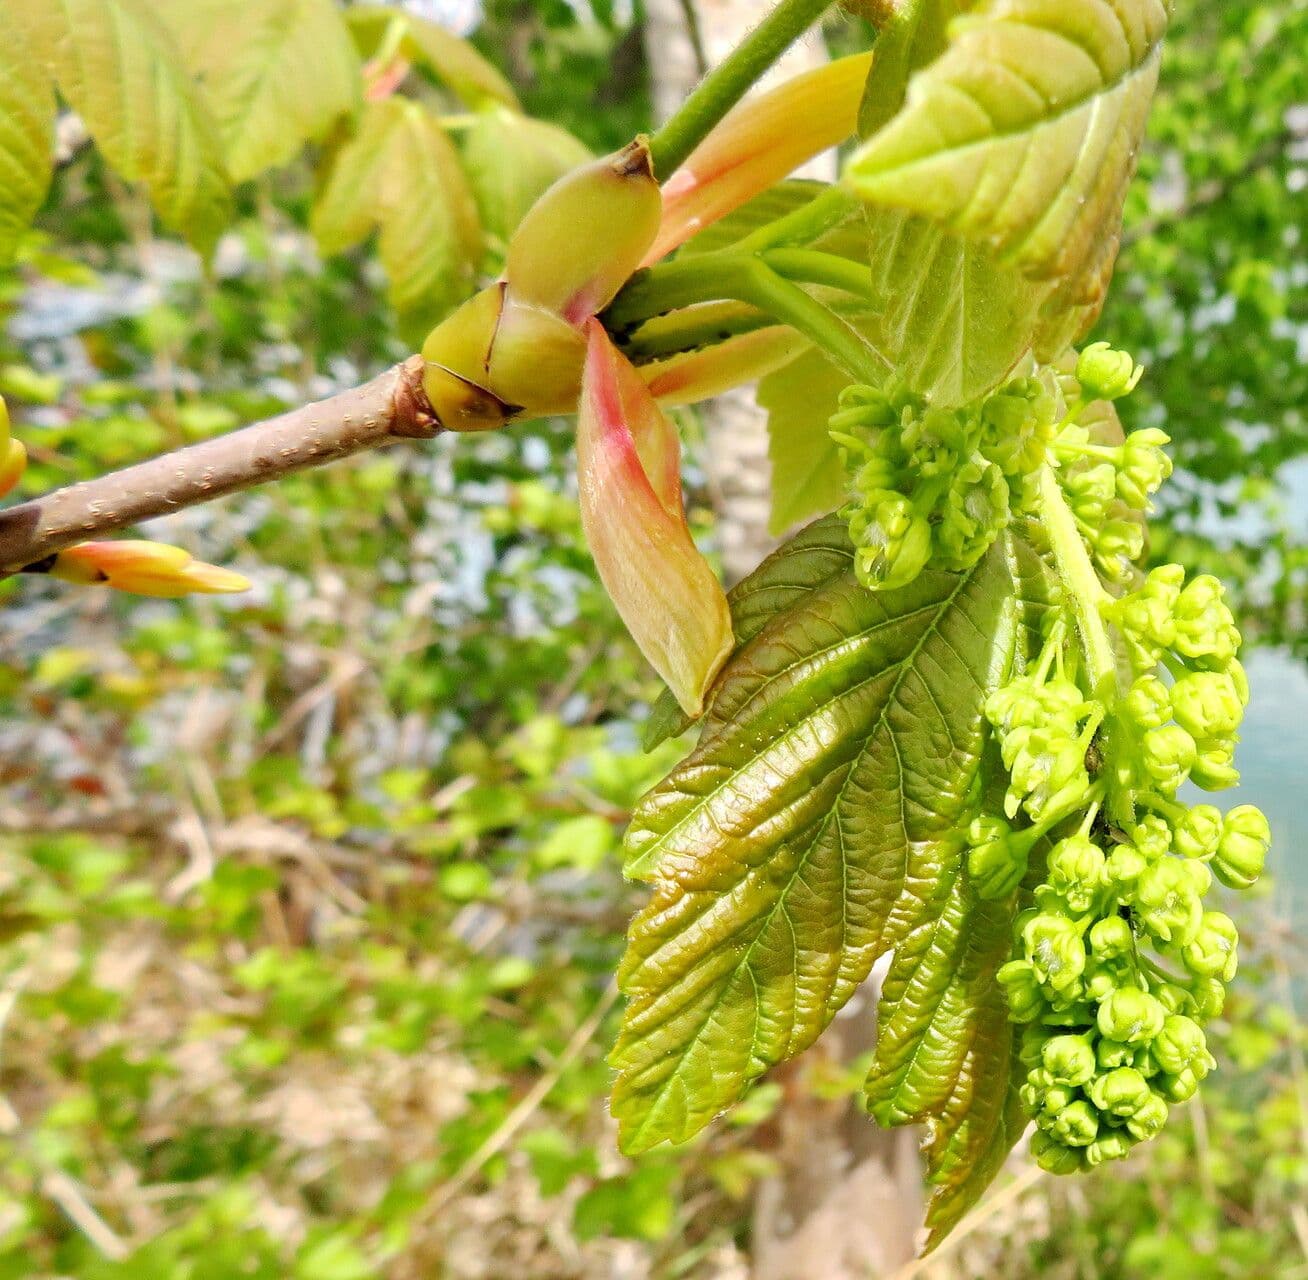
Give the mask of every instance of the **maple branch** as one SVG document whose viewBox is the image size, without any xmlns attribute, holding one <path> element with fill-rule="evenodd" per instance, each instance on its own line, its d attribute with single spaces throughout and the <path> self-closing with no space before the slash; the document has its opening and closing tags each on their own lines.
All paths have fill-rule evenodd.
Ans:
<svg viewBox="0 0 1308 1280">
<path fill-rule="evenodd" d="M 432 438 L 442 430 L 422 387 L 423 359 L 415 355 L 362 385 L 259 423 L 48 494 L 0 511 L 0 577 L 24 571 L 40 572 L 57 552 L 82 541 L 352 455 L 405 440 Z"/>
</svg>

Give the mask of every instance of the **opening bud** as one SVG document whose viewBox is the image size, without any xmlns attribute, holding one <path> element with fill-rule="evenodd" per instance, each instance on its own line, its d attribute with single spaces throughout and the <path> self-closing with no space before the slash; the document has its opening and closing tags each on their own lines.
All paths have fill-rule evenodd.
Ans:
<svg viewBox="0 0 1308 1280">
<path fill-rule="evenodd" d="M 239 592 L 249 589 L 251 584 L 243 575 L 194 559 L 182 548 L 144 540 L 85 542 L 58 553 L 49 572 L 62 580 L 85 585 L 101 584 L 125 592 L 161 598 L 176 598 L 194 593 L 213 594 Z"/>
</svg>

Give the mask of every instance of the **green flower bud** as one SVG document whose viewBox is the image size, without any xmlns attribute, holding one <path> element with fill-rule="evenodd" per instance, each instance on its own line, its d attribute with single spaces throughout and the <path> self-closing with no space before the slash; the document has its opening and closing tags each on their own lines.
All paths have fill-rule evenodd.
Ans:
<svg viewBox="0 0 1308 1280">
<path fill-rule="evenodd" d="M 1099 1007 L 1097 1019 L 1099 1030 L 1104 1037 L 1134 1045 L 1148 1043 L 1159 1033 L 1167 1015 L 1163 1007 L 1155 997 L 1135 987 L 1121 987 L 1114 991 Z"/>
<path fill-rule="evenodd" d="M 1155 1083 L 1162 1096 L 1169 1102 L 1175 1104 L 1187 1101 L 1197 1092 L 1199 1081 L 1194 1072 L 1188 1069 L 1176 1075 L 1163 1074 L 1157 1077 Z"/>
<path fill-rule="evenodd" d="M 1227 672 L 1203 671 L 1185 675 L 1176 681 L 1171 692 L 1173 711 L 1176 721 L 1195 738 L 1228 737 L 1237 730 L 1243 716 L 1244 707 L 1234 680 Z"/>
<path fill-rule="evenodd" d="M 1178 725 L 1172 724 L 1146 731 L 1141 741 L 1140 758 L 1145 772 L 1165 794 L 1172 795 L 1186 779 L 1197 755 L 1196 745 L 1192 736 Z"/>
<path fill-rule="evenodd" d="M 1226 988 L 1221 979 L 1214 977 L 1199 977 L 1192 983 L 1191 992 L 1196 1018 L 1201 1021 L 1208 1022 L 1220 1015 L 1225 1004 Z"/>
<path fill-rule="evenodd" d="M 1108 1071 L 1120 1067 L 1133 1065 L 1136 1047 L 1117 1040 L 1101 1037 L 1096 1046 L 1097 1065 L 1101 1071 Z"/>
<path fill-rule="evenodd" d="M 1153 993 L 1169 1014 L 1180 1014 L 1189 1016 L 1195 1009 L 1195 1002 L 1189 991 L 1182 987 L 1171 983 L 1163 983 L 1153 987 Z"/>
<path fill-rule="evenodd" d="M 1044 1011 L 1047 1003 L 1032 965 L 1027 960 L 1014 960 L 1003 965 L 997 972 L 997 979 L 1003 989 L 1008 1002 L 1011 1020 L 1018 1024 L 1034 1022 Z"/>
<path fill-rule="evenodd" d="M 1063 1175 L 1081 1172 L 1086 1166 L 1083 1150 L 1079 1148 L 1066 1146 L 1051 1134 L 1038 1130 L 1032 1137 L 1030 1148 L 1031 1154 L 1040 1168 L 1051 1173 Z"/>
<path fill-rule="evenodd" d="M 1128 975 L 1124 965 L 1120 962 L 1091 959 L 1087 964 L 1082 980 L 1083 989 L 1088 999 L 1095 1002 L 1101 1001 L 1106 998 L 1127 979 Z"/>
<path fill-rule="evenodd" d="M 1036 822 L 1051 808 L 1062 808 L 1073 803 L 1089 789 L 1090 783 L 1085 767 L 1085 751 L 1078 739 L 1069 735 L 1062 729 L 1041 727 L 1030 731 L 1025 748 L 1013 760 L 1010 766 L 1011 784 L 1005 800 L 1005 808 L 1011 817 L 1021 805 Z"/>
<path fill-rule="evenodd" d="M 1204 1078 L 1216 1063 L 1208 1051 L 1205 1034 L 1197 1022 L 1183 1015 L 1173 1014 L 1167 1017 L 1160 1032 L 1151 1044 L 1151 1049 L 1158 1064 L 1166 1074 L 1177 1075 L 1187 1070 L 1192 1070 L 1198 1079 Z"/>
<path fill-rule="evenodd" d="M 1062 1035 L 1051 1038 L 1044 1043 L 1041 1059 L 1043 1067 L 1055 1083 L 1072 1087 L 1085 1084 L 1095 1075 L 1096 1059 L 1094 1048 L 1087 1035 Z"/>
<path fill-rule="evenodd" d="M 1134 889 L 1132 901 L 1139 923 L 1151 933 L 1164 941 L 1184 944 L 1193 940 L 1198 933 L 1203 915 L 1202 904 L 1193 879 L 1187 871 L 1188 866 L 1203 866 L 1167 856 L 1150 865 L 1140 877 Z"/>
<path fill-rule="evenodd" d="M 1127 1120 L 1127 1130 L 1139 1140 L 1147 1140 L 1157 1135 L 1166 1124 L 1169 1110 L 1165 1101 L 1156 1094 L 1152 1094 Z"/>
<path fill-rule="evenodd" d="M 1006 897 L 1014 891 L 1021 882 L 1027 869 L 1027 850 L 1014 841 L 1011 828 L 1002 819 L 991 816 L 982 816 L 973 820 L 968 829 L 968 840 L 972 847 L 968 856 L 968 873 L 978 896 L 983 899 L 994 900 Z"/>
<path fill-rule="evenodd" d="M 1224 602 L 1224 587 L 1213 575 L 1203 574 L 1193 579 L 1180 594 L 1174 612 L 1176 632 L 1173 647 L 1182 656 L 1193 659 L 1202 659 L 1215 666 L 1225 666 L 1235 657 L 1240 643 L 1240 637 L 1230 610 Z"/>
<path fill-rule="evenodd" d="M 931 535 L 928 523 L 915 513 L 911 502 L 900 494 L 888 491 L 875 491 L 864 499 L 864 504 L 850 515 L 850 534 L 856 548 L 855 568 L 860 581 L 870 589 L 888 589 L 905 585 L 914 580 L 925 566 L 931 552 Z"/>
<path fill-rule="evenodd" d="M 1086 957 L 1084 943 L 1075 925 L 1065 917 L 1042 913 L 1027 923 L 1022 932 L 1025 954 L 1040 982 L 1049 986 L 1054 992 L 1066 995 L 1073 993 L 1085 967 Z"/>
<path fill-rule="evenodd" d="M 1114 915 L 1099 920 L 1090 928 L 1089 939 L 1092 955 L 1101 960 L 1113 959 L 1131 954 L 1134 948 L 1134 935 L 1130 924 L 1120 916 Z"/>
<path fill-rule="evenodd" d="M 1153 1094 L 1145 1077 L 1133 1067 L 1119 1067 L 1095 1079 L 1088 1088 L 1090 1099 L 1100 1111 L 1122 1117 L 1132 1116 Z"/>
<path fill-rule="evenodd" d="M 1110 519 L 1105 522 L 1089 528 L 1082 526 L 1093 546 L 1098 563 L 1112 581 L 1123 582 L 1129 575 L 1129 562 L 1134 562 L 1142 556 L 1144 547 L 1144 530 L 1142 525 L 1134 519 Z"/>
<path fill-rule="evenodd" d="M 1171 698 L 1167 687 L 1154 675 L 1146 674 L 1134 680 L 1124 701 L 1125 712 L 1132 724 L 1140 730 L 1159 728 L 1172 718 Z"/>
<path fill-rule="evenodd" d="M 941 512 L 941 519 L 935 530 L 935 543 L 940 564 L 947 569 L 961 571 L 973 565 L 1008 523 L 1010 516 L 1009 488 L 1003 474 L 996 465 L 977 456 L 955 469 Z"/>
<path fill-rule="evenodd" d="M 1183 963 L 1191 973 L 1204 977 L 1219 977 L 1227 983 L 1234 977 L 1238 964 L 1238 931 L 1229 917 L 1222 912 L 1208 911 L 1203 913 L 1200 926 L 1192 941 L 1185 945 L 1181 953 Z"/>
<path fill-rule="evenodd" d="M 1105 869 L 1105 875 L 1108 882 L 1124 892 L 1135 883 L 1150 863 L 1134 845 L 1125 844 L 1115 846 L 1108 857 Z"/>
<path fill-rule="evenodd" d="M 1009 477 L 1021 479 L 1031 474 L 1044 462 L 1054 431 L 1054 398 L 1037 378 L 1024 378 L 1009 384 L 987 400 L 982 409 L 981 418 L 984 436 L 982 449 Z"/>
<path fill-rule="evenodd" d="M 1135 1144 L 1135 1139 L 1124 1130 L 1110 1130 L 1085 1149 L 1085 1159 L 1087 1167 L 1094 1168 L 1102 1164 L 1126 1157 Z"/>
<path fill-rule="evenodd" d="M 1114 350 L 1107 342 L 1096 342 L 1080 352 L 1076 367 L 1076 378 L 1086 400 L 1117 400 L 1132 391 L 1143 375 L 1143 367 L 1137 364 L 1128 352 Z"/>
<path fill-rule="evenodd" d="M 1224 668 L 1225 672 L 1231 679 L 1241 703 L 1241 708 L 1248 708 L 1250 693 L 1247 675 L 1242 665 L 1238 659 L 1232 659 Z"/>
<path fill-rule="evenodd" d="M 1213 805 L 1202 804 L 1186 810 L 1174 825 L 1174 844 L 1177 852 L 1183 857 L 1205 861 L 1216 853 L 1223 828 L 1223 819 L 1219 810 Z"/>
<path fill-rule="evenodd" d="M 1190 781 L 1206 791 L 1220 791 L 1234 786 L 1239 782 L 1240 774 L 1233 764 L 1235 745 L 1234 740 L 1217 739 L 1206 741 L 1201 745 L 1190 773 Z"/>
<path fill-rule="evenodd" d="M 1133 665 L 1139 671 L 1150 671 L 1156 666 L 1164 649 L 1170 648 L 1175 639 L 1176 629 L 1174 612 L 1184 581 L 1184 569 L 1178 565 L 1164 565 L 1151 570 L 1142 588 L 1102 605 L 1104 614 L 1117 625 L 1127 643 Z"/>
<path fill-rule="evenodd" d="M 1048 855 L 1048 877 L 1051 887 L 1067 901 L 1073 911 L 1083 912 L 1089 909 L 1104 882 L 1106 860 L 1103 852 L 1088 838 L 1079 835 L 1069 837 L 1058 843 Z"/>
<path fill-rule="evenodd" d="M 1131 829 L 1132 842 L 1145 858 L 1152 861 L 1162 857 L 1171 850 L 1172 830 L 1167 821 L 1156 814 L 1146 814 Z"/>
<path fill-rule="evenodd" d="M 1170 443 L 1170 437 L 1161 430 L 1150 428 L 1133 432 L 1127 436 L 1121 449 L 1121 462 L 1117 477 L 1117 493 L 1128 506 L 1141 511 L 1146 508 L 1150 497 L 1172 473 L 1172 461 L 1162 450 L 1163 445 Z"/>
<path fill-rule="evenodd" d="M 1262 873 L 1271 841 L 1271 831 L 1265 815 L 1254 805 L 1241 805 L 1232 809 L 1222 822 L 1220 838 L 1212 868 L 1221 882 L 1231 888 L 1245 889 L 1251 886 Z"/>
<path fill-rule="evenodd" d="M 1083 1099 L 1072 1103 L 1058 1112 L 1048 1130 L 1051 1136 L 1070 1147 L 1085 1147 L 1095 1140 L 1099 1127 L 1098 1115 L 1092 1106 Z"/>
</svg>

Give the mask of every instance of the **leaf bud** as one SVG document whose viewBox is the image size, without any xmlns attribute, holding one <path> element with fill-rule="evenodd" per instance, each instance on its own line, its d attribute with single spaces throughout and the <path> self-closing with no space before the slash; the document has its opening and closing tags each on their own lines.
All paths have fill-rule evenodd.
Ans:
<svg viewBox="0 0 1308 1280">
<path fill-rule="evenodd" d="M 1202 804 L 1186 809 L 1175 822 L 1173 832 L 1175 849 L 1183 857 L 1205 861 L 1215 855 L 1223 829 L 1223 818 L 1221 813 L 1214 805 Z"/>
<path fill-rule="evenodd" d="M 1197 1022 L 1185 1015 L 1171 1014 L 1166 1019 L 1159 1033 L 1151 1045 L 1152 1052 L 1161 1069 L 1167 1074 L 1176 1075 L 1186 1070 L 1192 1070 L 1198 1079 L 1203 1079 L 1216 1063 L 1208 1050 L 1205 1034 Z"/>
<path fill-rule="evenodd" d="M 1143 367 L 1137 364 L 1129 353 L 1112 349 L 1108 342 L 1097 342 L 1087 347 L 1080 353 L 1076 366 L 1076 379 L 1086 400 L 1114 400 L 1124 397 L 1137 385 L 1144 372 Z"/>
<path fill-rule="evenodd" d="M 1268 821 L 1260 809 L 1252 805 L 1241 805 L 1232 809 L 1221 822 L 1221 832 L 1212 868 L 1223 884 L 1236 889 L 1245 889 L 1251 886 L 1262 873 L 1272 837 Z"/>
<path fill-rule="evenodd" d="M 1120 987 L 1099 1006 L 1097 1021 L 1100 1032 L 1106 1038 L 1134 1045 L 1150 1042 L 1158 1033 L 1167 1015 L 1163 1007 L 1155 997 L 1136 987 Z"/>
<path fill-rule="evenodd" d="M 1093 1080 L 1087 1091 L 1091 1100 L 1100 1111 L 1122 1117 L 1130 1116 L 1146 1103 L 1152 1092 L 1146 1078 L 1135 1067 L 1123 1066 L 1115 1069 Z"/>
<path fill-rule="evenodd" d="M 194 559 L 182 548 L 145 540 L 119 540 L 81 543 L 58 553 L 49 571 L 53 576 L 69 582 L 86 585 L 102 584 L 116 590 L 158 598 L 178 598 L 192 593 L 217 594 L 246 591 L 252 585 L 243 575 Z"/>
<path fill-rule="evenodd" d="M 1199 927 L 1192 940 L 1185 945 L 1181 953 L 1183 963 L 1190 972 L 1200 977 L 1219 977 L 1227 983 L 1234 977 L 1238 964 L 1238 932 L 1232 920 L 1222 912 L 1208 911 L 1203 913 Z"/>
<path fill-rule="evenodd" d="M 1203 916 L 1202 903 L 1194 881 L 1186 869 L 1191 866 L 1203 867 L 1202 863 L 1189 863 L 1173 857 L 1165 857 L 1152 864 L 1143 872 L 1134 888 L 1131 900 L 1140 924 L 1152 934 L 1166 942 L 1185 944 L 1193 940 L 1198 933 Z"/>
</svg>

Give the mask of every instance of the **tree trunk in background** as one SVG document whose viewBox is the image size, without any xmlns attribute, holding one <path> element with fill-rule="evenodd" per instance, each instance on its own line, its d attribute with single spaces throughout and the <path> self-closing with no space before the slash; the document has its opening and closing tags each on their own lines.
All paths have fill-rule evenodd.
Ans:
<svg viewBox="0 0 1308 1280">
<path fill-rule="evenodd" d="M 880 1131 L 854 1102 L 815 1099 L 806 1082 L 815 1075 L 826 1075 L 871 1048 L 875 1035 L 876 981 L 868 981 L 812 1050 L 773 1074 L 783 1082 L 787 1096 L 777 1118 L 775 1153 L 781 1170 L 760 1186 L 755 1202 L 752 1248 L 753 1280 L 861 1280 L 888 1276 L 913 1256 L 915 1231 L 921 1217 L 922 1189 L 914 1131 Z M 703 412 L 725 572 L 731 582 L 751 571 L 776 543 L 767 531 L 771 480 L 765 415 L 755 404 L 752 388 L 720 397 Z M 715 65 L 770 8 L 769 0 L 647 0 L 645 36 L 657 117 L 662 120 L 677 107 L 708 66 Z M 816 32 L 792 48 L 769 76 L 772 81 L 822 63 L 828 55 Z M 804 177 L 833 178 L 835 162 L 827 155 L 804 169 Z"/>
</svg>

